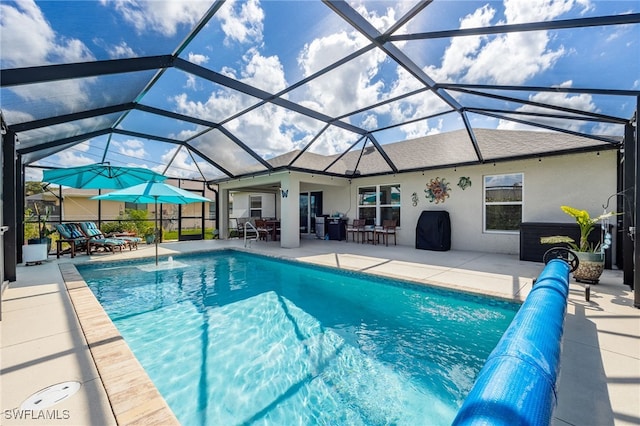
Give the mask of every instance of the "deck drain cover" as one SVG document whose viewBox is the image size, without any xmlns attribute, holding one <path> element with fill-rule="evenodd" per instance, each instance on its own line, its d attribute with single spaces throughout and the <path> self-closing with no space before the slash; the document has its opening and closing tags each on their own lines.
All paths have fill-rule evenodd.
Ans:
<svg viewBox="0 0 640 426">
<path fill-rule="evenodd" d="M 24 410 L 40 410 L 52 406 L 73 395 L 80 389 L 81 383 L 74 381 L 69 381 L 50 386 L 39 391 L 32 395 L 23 402 L 20 408 Z"/>
</svg>

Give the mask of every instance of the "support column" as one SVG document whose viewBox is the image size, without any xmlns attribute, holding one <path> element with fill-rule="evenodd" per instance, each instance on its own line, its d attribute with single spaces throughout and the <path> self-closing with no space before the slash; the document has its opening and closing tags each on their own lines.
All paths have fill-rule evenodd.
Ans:
<svg viewBox="0 0 640 426">
<path fill-rule="evenodd" d="M 281 189 L 284 190 L 280 192 L 281 202 L 281 239 L 280 243 L 282 248 L 296 248 L 300 246 L 300 194 L 300 181 L 295 175 L 285 174 L 281 181 Z"/>
<path fill-rule="evenodd" d="M 219 188 L 218 193 L 218 203 L 217 207 L 218 211 L 217 222 L 217 226 L 219 233 L 218 239 L 228 239 L 229 231 L 228 227 L 229 225 L 229 190 L 227 189 Z"/>
<path fill-rule="evenodd" d="M 2 225 L 8 226 L 8 230 L 4 233 L 2 238 L 3 250 L 3 280 L 15 281 L 18 258 L 21 254 L 21 246 L 17 246 L 17 227 L 22 225 L 22 220 L 18 221 L 16 205 L 18 204 L 17 195 L 22 194 L 22 191 L 16 191 L 19 183 L 23 188 L 23 183 L 18 177 L 21 169 L 17 164 L 16 152 L 15 148 L 16 142 L 16 134 L 10 130 L 6 130 L 5 125 L 3 120 L 2 129 L 7 132 L 2 137 L 2 152 L 1 157 L 2 163 L 2 174 L 0 194 L 0 207 L 2 210 Z M 24 199 L 20 198 L 19 204 L 23 204 Z"/>
<path fill-rule="evenodd" d="M 623 176 L 623 185 L 622 198 L 623 213 L 622 220 L 623 224 L 622 235 L 623 276 L 623 283 L 630 286 L 632 290 L 634 287 L 634 242 L 629 233 L 630 227 L 634 226 L 635 215 L 634 211 L 635 203 L 634 181 L 636 177 L 636 151 L 635 130 L 631 123 L 625 126 L 624 147 Z"/>
<path fill-rule="evenodd" d="M 634 242 L 633 246 L 634 272 L 633 282 L 634 296 L 634 305 L 636 308 L 640 308 L 640 275 L 638 269 L 640 265 L 640 243 L 637 230 L 638 222 L 638 201 L 640 198 L 640 171 L 638 170 L 640 162 L 640 151 L 638 148 L 638 142 L 640 139 L 640 96 L 636 97 L 635 124 L 635 133 L 633 142 L 635 147 L 635 162 L 634 167 L 635 171 L 634 192 L 634 213 L 634 234 L 633 238 Z"/>
</svg>

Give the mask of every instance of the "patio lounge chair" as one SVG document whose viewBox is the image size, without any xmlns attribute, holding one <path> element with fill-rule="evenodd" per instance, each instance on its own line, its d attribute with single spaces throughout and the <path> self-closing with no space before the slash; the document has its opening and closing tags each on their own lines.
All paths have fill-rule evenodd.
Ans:
<svg viewBox="0 0 640 426">
<path fill-rule="evenodd" d="M 56 243 L 57 245 L 56 254 L 57 258 L 65 254 L 70 254 L 71 257 L 74 257 L 77 251 L 84 251 L 87 247 L 88 239 L 84 234 L 78 224 L 69 223 L 65 224 L 55 224 L 55 228 L 60 236 Z M 68 248 L 62 249 L 62 244 L 66 242 L 69 246 Z"/>
<path fill-rule="evenodd" d="M 130 251 L 133 249 L 138 249 L 138 244 L 142 242 L 142 238 L 138 237 L 133 233 L 123 232 L 125 233 L 120 233 L 116 232 L 116 233 L 107 234 L 106 237 L 111 238 L 120 239 L 125 241 Z"/>
<path fill-rule="evenodd" d="M 81 222 L 79 225 L 84 235 L 88 238 L 87 249 L 87 255 L 91 254 L 92 250 L 96 251 L 100 249 L 113 253 L 114 253 L 117 248 L 121 253 L 123 247 L 127 246 L 127 242 L 123 239 L 117 238 L 107 238 L 97 226 L 92 222 Z"/>
</svg>

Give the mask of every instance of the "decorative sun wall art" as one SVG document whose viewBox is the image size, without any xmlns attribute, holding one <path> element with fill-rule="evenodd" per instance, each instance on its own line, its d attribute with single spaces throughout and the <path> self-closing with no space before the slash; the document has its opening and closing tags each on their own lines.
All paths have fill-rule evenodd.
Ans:
<svg viewBox="0 0 640 426">
<path fill-rule="evenodd" d="M 437 178 L 431 180 L 427 185 L 426 183 L 427 189 L 424 190 L 426 195 L 425 196 L 429 201 L 433 203 L 435 201 L 436 204 L 443 202 L 444 204 L 445 199 L 449 197 L 449 193 L 450 189 L 449 184 L 444 178 L 435 177 Z"/>
<path fill-rule="evenodd" d="M 467 189 L 466 188 L 471 186 L 472 184 L 470 177 L 461 176 L 457 185 L 458 186 L 463 190 Z"/>
</svg>

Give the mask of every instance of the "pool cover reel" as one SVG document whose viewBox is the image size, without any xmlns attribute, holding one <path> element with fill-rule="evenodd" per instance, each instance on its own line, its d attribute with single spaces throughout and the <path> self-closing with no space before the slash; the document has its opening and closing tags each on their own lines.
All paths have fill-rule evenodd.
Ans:
<svg viewBox="0 0 640 426">
<path fill-rule="evenodd" d="M 489 356 L 474 385 L 454 420 L 453 425 L 525 425 L 536 426 L 549 424 L 556 404 L 556 380 L 558 376 L 562 334 L 569 286 L 569 265 L 561 259 L 553 259 L 546 266 L 538 278 L 532 290 L 496 347 Z"/>
</svg>

